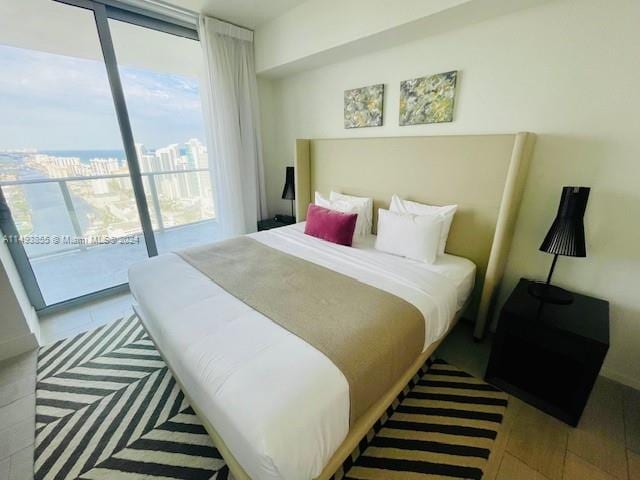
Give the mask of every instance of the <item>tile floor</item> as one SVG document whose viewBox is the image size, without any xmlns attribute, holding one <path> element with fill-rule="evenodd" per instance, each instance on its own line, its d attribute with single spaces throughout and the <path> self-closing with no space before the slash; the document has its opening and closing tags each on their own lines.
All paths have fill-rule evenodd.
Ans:
<svg viewBox="0 0 640 480">
<path fill-rule="evenodd" d="M 0 363 L 0 480 L 26 480 L 33 479 L 33 458 L 35 419 L 36 352 L 30 352 Z M 127 293 L 89 304 L 70 311 L 40 318 L 42 344 L 51 343 L 98 327 L 132 313 L 132 296 Z"/>
<path fill-rule="evenodd" d="M 112 244 L 97 246 L 81 250 L 70 251 L 64 254 L 50 255 L 42 255 L 44 246 L 34 245 L 27 249 L 27 254 L 32 255 L 41 254 L 32 260 L 31 265 L 37 278 L 46 303 L 50 305 L 75 297 L 127 282 L 129 266 L 133 263 L 148 258 L 144 240 L 139 236 L 139 243 L 117 245 Z M 203 239 L 214 241 L 220 237 L 217 221 L 205 221 L 154 232 L 159 253 L 177 250 L 202 243 Z M 35 231 L 51 232 L 51 228 L 41 227 Z"/>
<path fill-rule="evenodd" d="M 489 480 L 640 480 L 640 393 L 600 376 L 578 427 L 574 429 L 512 397 L 504 420 L 490 458 L 485 478 Z M 0 480 L 20 480 L 32 478 L 35 410 L 35 375 L 36 355 L 32 352 L 0 363 Z M 131 297 L 127 294 L 42 319 L 42 332 L 44 341 L 51 342 L 95 328 L 130 313 Z M 471 326 L 461 321 L 438 350 L 437 355 L 476 376 L 483 377 L 490 350 L 490 339 L 481 343 L 473 343 L 471 333 Z"/>
<path fill-rule="evenodd" d="M 0 480 L 25 480 L 33 478 L 33 452 L 35 421 L 35 380 L 36 357 L 35 352 L 30 352 L 11 359 L 0 362 Z"/>
<path fill-rule="evenodd" d="M 40 321 L 42 343 L 47 344 L 91 330 L 127 315 L 133 314 L 132 305 L 132 297 L 129 292 L 91 303 L 68 311 L 42 317 Z"/>
<path fill-rule="evenodd" d="M 593 390 L 578 427 L 573 428 L 511 396 L 508 410 L 491 455 L 485 480 L 640 480 L 640 392 L 600 376 Z M 490 341 L 475 344 L 472 340 L 472 325 L 461 322 L 452 332 L 437 351 L 437 355 L 472 374 L 483 377 L 490 351 Z"/>
</svg>

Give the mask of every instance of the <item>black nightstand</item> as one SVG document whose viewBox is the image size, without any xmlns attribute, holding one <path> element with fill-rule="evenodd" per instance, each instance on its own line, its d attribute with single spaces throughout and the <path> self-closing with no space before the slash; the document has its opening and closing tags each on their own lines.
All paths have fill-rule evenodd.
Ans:
<svg viewBox="0 0 640 480">
<path fill-rule="evenodd" d="M 577 425 L 609 347 L 609 305 L 606 301 L 582 295 L 575 294 L 573 303 L 568 305 L 558 305 L 542 303 L 527 292 L 529 280 L 521 279 L 502 309 L 485 378 L 489 382 L 509 393 L 573 426 Z"/>
<path fill-rule="evenodd" d="M 296 223 L 294 217 L 283 215 L 277 215 L 273 218 L 258 221 L 258 231 L 268 230 L 270 229 L 277 228 L 289 225 Z"/>
</svg>

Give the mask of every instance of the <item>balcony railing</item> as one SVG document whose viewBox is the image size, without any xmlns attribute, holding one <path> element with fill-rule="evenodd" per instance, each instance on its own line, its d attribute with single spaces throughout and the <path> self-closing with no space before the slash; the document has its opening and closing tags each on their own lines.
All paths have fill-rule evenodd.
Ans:
<svg viewBox="0 0 640 480">
<path fill-rule="evenodd" d="M 0 187 L 21 186 L 43 184 L 57 184 L 59 188 L 74 235 L 78 238 L 82 238 L 84 234 L 75 204 L 68 183 L 73 182 L 118 179 L 129 179 L 130 175 L 126 173 L 114 174 L 74 176 L 55 178 L 41 178 L 0 181 Z M 188 226 L 215 220 L 215 214 L 211 217 L 167 227 L 163 219 L 160 198 L 158 191 L 157 178 L 166 175 L 174 175 L 201 174 L 209 171 L 204 168 L 192 168 L 194 169 L 157 171 L 149 172 L 141 172 L 141 176 L 147 181 L 145 191 L 148 201 L 148 206 L 155 232 L 160 233 Z M 78 250 L 85 250 L 93 245 L 81 243 L 67 248 L 58 248 L 54 251 L 43 253 L 32 253 L 28 256 L 33 259 Z M 213 195 L 213 186 L 210 191 Z M 134 202 L 132 192 L 132 202 Z"/>
</svg>

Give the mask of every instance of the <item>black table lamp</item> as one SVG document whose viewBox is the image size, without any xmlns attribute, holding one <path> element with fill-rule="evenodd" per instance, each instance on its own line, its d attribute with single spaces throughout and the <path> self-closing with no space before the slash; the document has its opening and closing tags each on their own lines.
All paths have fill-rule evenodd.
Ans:
<svg viewBox="0 0 640 480">
<path fill-rule="evenodd" d="M 545 283 L 539 282 L 533 282 L 529 284 L 529 293 L 545 302 L 557 304 L 571 304 L 574 296 L 569 292 L 550 283 L 556 264 L 559 255 L 578 257 L 586 257 L 585 233 L 583 219 L 590 190 L 590 187 L 578 187 L 568 186 L 563 188 L 560 203 L 556 217 L 541 246 L 540 250 L 554 255 L 549 274 Z"/>
<path fill-rule="evenodd" d="M 293 218 L 295 217 L 294 210 L 295 190 L 294 167 L 286 167 L 286 178 L 284 187 L 282 195 L 282 199 L 291 200 L 291 217 Z"/>
</svg>

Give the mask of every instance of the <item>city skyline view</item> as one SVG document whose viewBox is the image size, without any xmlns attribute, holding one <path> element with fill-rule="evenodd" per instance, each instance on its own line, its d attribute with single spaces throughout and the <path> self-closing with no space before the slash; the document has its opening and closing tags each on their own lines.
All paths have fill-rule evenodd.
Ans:
<svg viewBox="0 0 640 480">
<path fill-rule="evenodd" d="M 53 156 L 53 152 L 0 150 L 0 186 L 20 239 L 28 256 L 35 274 L 46 286 L 43 292 L 48 303 L 60 302 L 81 287 L 66 288 L 51 280 L 69 269 L 88 269 L 93 261 L 112 262 L 110 282 L 120 283 L 126 280 L 127 264 L 146 257 L 146 249 L 137 205 L 123 152 L 80 151 L 81 157 L 68 150 Z M 198 139 L 192 138 L 180 144 L 172 144 L 153 150 L 136 143 L 150 219 L 159 251 L 171 251 L 189 246 L 208 237 L 213 238 L 213 221 L 216 216 L 211 178 L 208 169 L 207 149 Z M 93 285 L 101 285 L 99 277 L 91 277 Z M 117 156 L 99 156 L 104 153 L 121 153 Z"/>
<path fill-rule="evenodd" d="M 44 187 L 56 186 L 45 181 L 51 179 L 87 178 L 85 180 L 73 180 L 59 185 L 68 191 L 82 213 L 78 217 L 81 231 L 70 232 L 76 235 L 93 235 L 124 236 L 141 232 L 130 181 L 128 174 L 128 166 L 124 157 L 101 157 L 97 155 L 102 151 L 83 151 L 85 158 L 73 155 L 73 151 L 66 152 L 66 156 L 58 156 L 32 149 L 18 151 L 0 150 L 0 182 L 38 182 L 13 185 L 5 185 L 3 191 L 10 207 L 20 235 L 43 234 L 66 234 L 65 222 L 52 222 L 50 212 L 53 205 L 48 205 L 49 215 L 42 216 L 30 206 L 48 196 L 53 204 L 59 192 Z M 199 139 L 192 138 L 181 144 L 171 144 L 151 151 L 141 144 L 135 144 L 149 205 L 155 208 L 151 215 L 154 228 L 172 227 L 214 217 L 213 202 L 208 167 L 207 149 Z M 31 250 L 47 250 L 51 248 L 33 246 Z M 163 172 L 182 172 L 186 173 L 161 174 Z M 108 177 L 91 179 L 92 175 Z"/>
<path fill-rule="evenodd" d="M 3 192 L 20 234 L 55 234 L 72 230 L 76 234 L 123 236 L 142 231 L 105 67 L 102 61 L 4 45 L 0 45 L 0 62 L 3 66 L 3 74 L 0 78 L 0 99 L 3 105 L 0 120 L 0 182 L 28 182 L 3 186 Z M 208 168 L 207 150 L 204 141 L 204 127 L 197 77 L 120 65 L 119 71 L 136 144 L 136 150 L 154 229 L 168 228 L 214 217 L 213 200 L 209 175 L 192 171 Z M 31 254 L 47 253 L 52 247 L 30 246 Z M 87 181 L 49 182 L 48 179 L 82 178 Z M 185 171 L 184 174 L 154 174 L 168 171 Z M 110 178 L 89 179 L 98 175 Z"/>
<path fill-rule="evenodd" d="M 12 223 L 2 226 L 4 233 L 18 231 L 5 241 L 19 242 L 27 256 L 45 301 L 49 305 L 126 282 L 129 264 L 148 257 L 147 245 L 119 126 L 114 101 L 96 32 L 91 33 L 91 15 L 80 15 L 75 19 L 86 27 L 82 46 L 67 45 L 62 34 L 60 42 L 15 44 L 11 36 L 0 38 L 0 64 L 3 68 L 0 78 L 0 189 Z M 208 164 L 205 129 L 199 86 L 199 42 L 165 34 L 157 34 L 140 27 L 110 21 L 126 109 L 132 132 L 148 211 L 157 252 L 174 251 L 214 239 L 217 225 L 213 188 Z M 172 58 L 147 56 L 146 48 L 159 42 L 178 48 Z M 63 5 L 60 11 L 84 13 Z M 139 48 L 134 52 L 129 48 L 132 38 Z"/>
</svg>

